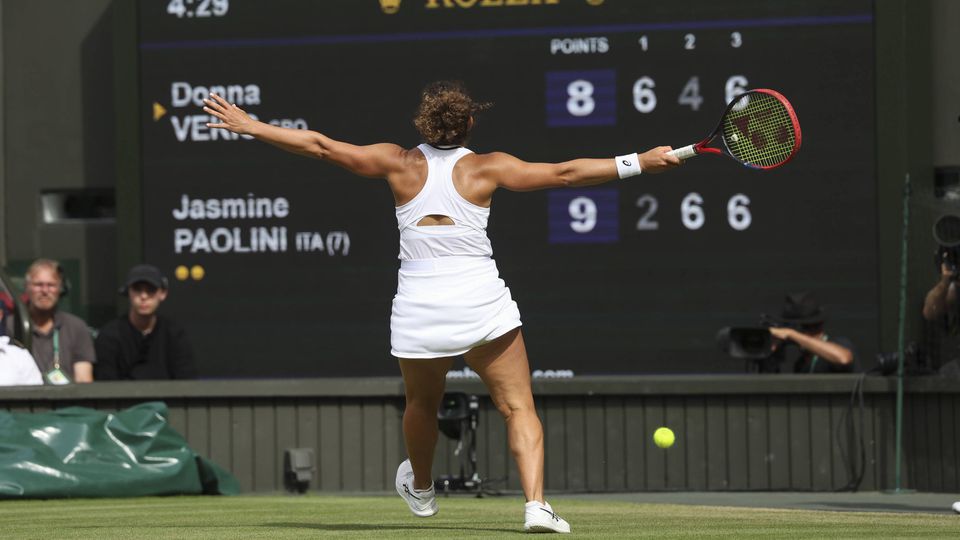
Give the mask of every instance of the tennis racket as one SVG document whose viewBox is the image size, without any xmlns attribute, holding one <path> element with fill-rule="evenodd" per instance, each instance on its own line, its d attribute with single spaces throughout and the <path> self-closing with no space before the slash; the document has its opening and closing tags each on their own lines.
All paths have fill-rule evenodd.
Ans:
<svg viewBox="0 0 960 540">
<path fill-rule="evenodd" d="M 729 103 L 714 131 L 701 142 L 673 150 L 668 153 L 684 160 L 699 154 L 724 154 L 748 167 L 756 169 L 772 169 L 785 164 L 796 154 L 801 144 L 801 129 L 796 115 L 789 101 L 778 92 L 768 89 L 753 89 L 745 92 Z M 719 137 L 722 144 L 718 147 L 706 146 Z"/>
</svg>

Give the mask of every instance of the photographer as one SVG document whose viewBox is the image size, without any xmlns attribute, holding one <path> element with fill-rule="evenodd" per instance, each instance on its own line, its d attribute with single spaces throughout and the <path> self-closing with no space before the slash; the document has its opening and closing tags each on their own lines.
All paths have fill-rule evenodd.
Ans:
<svg viewBox="0 0 960 540">
<path fill-rule="evenodd" d="M 957 265 L 960 255 L 960 217 L 948 214 L 940 217 L 934 225 L 934 238 L 938 245 L 934 260 L 938 265 L 940 272 L 939 278 L 936 283 L 926 294 L 922 311 L 923 319 L 932 322 L 943 320 L 945 328 L 955 332 L 957 327 L 957 291 L 958 269 Z M 960 513 L 960 501 L 956 501 L 951 507 L 956 513 Z"/>
<path fill-rule="evenodd" d="M 771 359 L 778 365 L 787 360 L 787 345 L 794 344 L 800 351 L 789 359 L 795 373 L 829 373 L 852 372 L 854 368 L 854 356 L 852 343 L 848 338 L 829 336 L 825 331 L 823 310 L 812 293 L 802 292 L 787 295 L 780 318 L 768 321 L 770 325 L 769 331 L 773 339 L 773 352 Z"/>
<path fill-rule="evenodd" d="M 931 322 L 943 319 L 950 329 L 954 329 L 957 317 L 957 297 L 956 282 L 958 278 L 958 259 L 960 259 L 960 216 L 946 214 L 937 219 L 933 229 L 933 235 L 938 247 L 935 253 L 935 265 L 940 271 L 939 279 L 930 291 L 926 294 L 922 312 L 924 319 Z"/>
</svg>

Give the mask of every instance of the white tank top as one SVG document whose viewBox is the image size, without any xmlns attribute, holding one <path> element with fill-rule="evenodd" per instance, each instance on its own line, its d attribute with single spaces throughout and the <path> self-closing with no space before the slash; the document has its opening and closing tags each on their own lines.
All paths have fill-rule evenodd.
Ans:
<svg viewBox="0 0 960 540">
<path fill-rule="evenodd" d="M 426 157 L 428 169 L 427 179 L 421 191 L 411 200 L 395 209 L 400 233 L 400 243 L 399 260 L 429 259 L 452 256 L 473 256 L 492 257 L 492 247 L 486 232 L 490 210 L 467 201 L 457 192 L 452 179 L 452 171 L 458 160 L 473 151 L 460 147 L 442 150 L 423 143 L 417 147 Z M 429 215 L 445 215 L 453 220 L 454 225 L 416 226 L 422 218 Z"/>
</svg>

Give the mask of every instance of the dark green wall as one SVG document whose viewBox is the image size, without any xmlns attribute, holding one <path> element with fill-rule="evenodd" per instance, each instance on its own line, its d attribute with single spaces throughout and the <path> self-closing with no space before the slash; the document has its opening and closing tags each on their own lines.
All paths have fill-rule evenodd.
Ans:
<svg viewBox="0 0 960 540">
<path fill-rule="evenodd" d="M 865 382 L 864 409 L 852 412 L 848 408 L 856 377 L 840 375 L 594 377 L 533 381 L 537 407 L 544 426 L 546 454 L 545 489 L 570 492 L 601 491 L 722 490 L 833 491 L 849 483 L 848 455 L 859 456 L 861 425 L 866 459 L 861 489 L 871 492 L 895 487 L 895 379 L 871 377 Z M 396 468 L 405 456 L 402 434 L 403 393 L 400 378 L 300 380 L 96 383 L 88 386 L 0 390 L 0 407 L 16 412 L 44 411 L 74 405 L 113 411 L 152 399 L 168 403 L 170 425 L 184 435 L 192 448 L 233 472 L 246 492 L 270 492 L 282 490 L 282 459 L 285 448 L 314 447 L 317 469 L 311 489 L 328 492 L 391 491 Z M 960 492 L 960 382 L 934 378 L 912 378 L 907 383 L 902 487 L 927 491 Z M 510 454 L 503 422 L 477 381 L 451 381 L 447 388 L 481 395 L 477 450 L 480 477 L 501 480 L 489 488 L 519 490 L 517 471 Z M 434 471 L 435 475 L 459 472 L 459 459 L 453 455 L 455 443 L 441 435 Z M 669 426 L 677 435 L 677 443 L 667 451 L 654 446 L 651 433 L 659 426 Z M 852 419 L 857 431 L 848 431 Z"/>
</svg>

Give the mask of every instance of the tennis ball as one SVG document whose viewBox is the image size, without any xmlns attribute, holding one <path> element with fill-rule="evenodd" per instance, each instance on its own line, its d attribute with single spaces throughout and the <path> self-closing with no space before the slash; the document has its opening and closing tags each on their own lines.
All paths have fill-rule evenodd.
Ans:
<svg viewBox="0 0 960 540">
<path fill-rule="evenodd" d="M 205 271 L 203 267 L 199 265 L 195 265 L 190 269 L 190 273 L 193 279 L 198 281 L 204 279 Z"/>
<path fill-rule="evenodd" d="M 654 432 L 653 439 L 656 445 L 661 448 L 669 448 L 675 443 L 675 436 L 672 430 L 666 427 L 660 427 Z"/>
<path fill-rule="evenodd" d="M 187 267 L 182 265 L 176 267 L 175 271 L 175 275 L 176 279 L 182 281 L 186 280 L 189 276 L 189 271 Z"/>
</svg>

